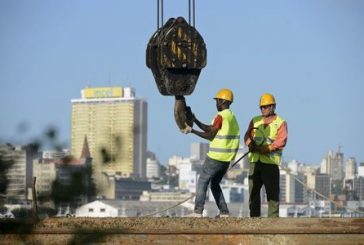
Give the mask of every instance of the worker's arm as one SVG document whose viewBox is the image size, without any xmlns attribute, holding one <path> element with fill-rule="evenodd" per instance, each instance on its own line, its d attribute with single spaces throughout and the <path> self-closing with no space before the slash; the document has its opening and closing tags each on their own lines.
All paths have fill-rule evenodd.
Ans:
<svg viewBox="0 0 364 245">
<path fill-rule="evenodd" d="M 279 150 L 281 150 L 285 147 L 287 140 L 288 134 L 288 130 L 286 122 L 285 122 L 278 128 L 277 133 L 277 137 L 271 144 L 262 146 L 258 146 L 259 150 L 259 151 L 261 154 L 265 154 L 271 152 Z"/>
<path fill-rule="evenodd" d="M 194 118 L 194 121 L 199 128 L 203 130 L 202 132 L 194 129 L 193 128 L 191 132 L 201 137 L 210 141 L 212 141 L 215 137 L 217 133 L 222 126 L 222 117 L 219 115 L 217 115 L 214 120 L 214 121 L 213 125 L 207 125 L 202 123 L 196 118 Z"/>
<path fill-rule="evenodd" d="M 207 126 L 206 131 L 198 131 L 194 129 L 192 129 L 191 133 L 193 133 L 201 137 L 202 138 L 206 139 L 210 141 L 212 141 L 215 137 L 219 129 L 216 128 L 212 126 L 209 126 L 205 125 Z"/>
<path fill-rule="evenodd" d="M 207 130 L 208 132 L 211 125 L 207 125 L 201 122 L 195 117 L 194 116 L 193 120 L 200 129 L 206 132 Z"/>
<path fill-rule="evenodd" d="M 283 122 L 281 126 L 278 129 L 277 134 L 277 138 L 269 145 L 269 149 L 270 151 L 281 150 L 285 147 L 287 141 L 288 135 L 288 130 L 287 123 L 285 122 Z"/>
</svg>

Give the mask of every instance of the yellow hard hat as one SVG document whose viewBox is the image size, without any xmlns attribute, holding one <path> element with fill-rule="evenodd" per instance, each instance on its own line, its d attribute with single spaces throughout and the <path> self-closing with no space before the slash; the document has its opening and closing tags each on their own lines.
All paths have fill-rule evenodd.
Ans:
<svg viewBox="0 0 364 245">
<path fill-rule="evenodd" d="M 269 105 L 276 104 L 275 99 L 273 95 L 269 93 L 267 93 L 263 94 L 260 98 L 260 106 L 264 106 Z"/>
<path fill-rule="evenodd" d="M 229 89 L 224 88 L 224 89 L 219 90 L 214 98 L 215 99 L 221 99 L 226 100 L 232 102 L 233 102 L 233 94 L 231 90 Z"/>
</svg>

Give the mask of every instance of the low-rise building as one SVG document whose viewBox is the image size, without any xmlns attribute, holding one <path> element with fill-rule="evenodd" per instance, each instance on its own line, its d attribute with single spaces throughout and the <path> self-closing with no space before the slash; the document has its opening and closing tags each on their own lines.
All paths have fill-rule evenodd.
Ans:
<svg viewBox="0 0 364 245">
<path fill-rule="evenodd" d="M 91 202 L 81 206 L 80 207 L 76 209 L 76 217 L 118 217 L 119 215 L 119 211 L 118 207 L 103 201 L 96 200 L 96 201 Z"/>
</svg>

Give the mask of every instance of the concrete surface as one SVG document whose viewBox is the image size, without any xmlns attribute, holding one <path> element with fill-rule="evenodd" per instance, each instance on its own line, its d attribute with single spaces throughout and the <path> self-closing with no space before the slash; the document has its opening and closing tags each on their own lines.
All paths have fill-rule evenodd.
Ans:
<svg viewBox="0 0 364 245">
<path fill-rule="evenodd" d="M 0 220 L 0 244 L 68 244 L 113 243 L 124 244 L 184 244 L 188 243 L 203 244 L 364 244 L 364 218 L 358 218 L 243 218 L 136 218 L 53 218 L 34 223 L 33 221 Z"/>
</svg>

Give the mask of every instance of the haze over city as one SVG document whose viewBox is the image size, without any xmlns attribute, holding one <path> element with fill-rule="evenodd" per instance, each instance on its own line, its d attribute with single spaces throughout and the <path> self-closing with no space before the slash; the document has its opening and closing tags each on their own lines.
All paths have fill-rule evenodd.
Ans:
<svg viewBox="0 0 364 245">
<path fill-rule="evenodd" d="M 243 135 L 251 118 L 258 113 L 258 97 L 265 92 L 271 92 L 277 98 L 277 113 L 287 120 L 289 132 L 288 144 L 284 152 L 285 161 L 294 159 L 309 164 L 318 164 L 327 152 L 341 146 L 346 158 L 355 157 L 359 163 L 364 161 L 364 136 L 358 122 L 364 121 L 361 97 L 364 90 L 364 45 L 364 2 L 359 0 L 333 1 L 239 1 L 196 1 L 196 27 L 207 45 L 207 66 L 202 71 L 194 92 L 186 98 L 194 113 L 201 121 L 209 123 L 217 111 L 212 99 L 218 90 L 224 86 L 234 91 L 235 99 L 231 109 L 236 113 Z M 143 98 L 148 102 L 148 149 L 154 152 L 164 165 L 172 155 L 188 156 L 191 142 L 202 141 L 197 136 L 180 134 L 173 116 L 174 98 L 160 95 L 151 72 L 145 65 L 145 52 L 148 41 L 157 28 L 155 1 L 61 1 L 55 2 L 35 0 L 31 1 L 7 0 L 0 2 L 0 86 L 2 94 L 0 98 L 0 138 L 1 142 L 28 143 L 38 137 L 50 126 L 57 128 L 59 140 L 66 148 L 70 147 L 71 127 L 71 99 L 80 98 L 80 91 L 88 86 L 118 86 L 135 88 L 136 97 Z M 171 1 L 165 1 L 164 22 L 170 17 L 188 16 L 187 1 Z"/>
</svg>

